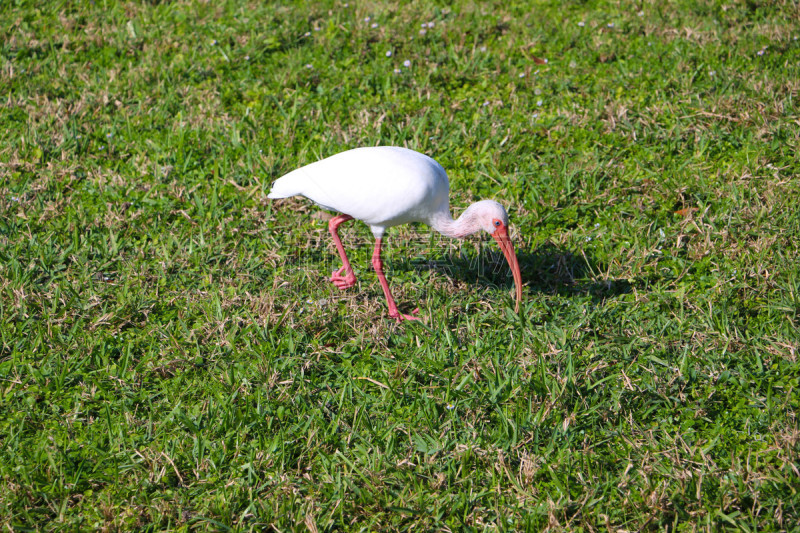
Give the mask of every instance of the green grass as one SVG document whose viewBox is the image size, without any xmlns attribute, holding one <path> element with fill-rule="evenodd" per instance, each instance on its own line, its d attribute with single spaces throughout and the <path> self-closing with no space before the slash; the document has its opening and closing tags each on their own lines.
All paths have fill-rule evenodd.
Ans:
<svg viewBox="0 0 800 533">
<path fill-rule="evenodd" d="M 405 3 L 399 8 L 377 3 L 145 2 L 19 2 L 0 5 L 0 518 L 4 530 L 544 530 L 796 530 L 800 521 L 800 362 L 800 202 L 800 111 L 800 10 L 792 1 L 557 2 Z M 526 286 L 522 312 L 516 316 L 502 255 L 484 236 L 457 243 L 430 237 L 425 227 L 399 227 L 388 234 L 390 282 L 402 311 L 419 305 L 424 324 L 388 320 L 382 293 L 369 264 L 369 231 L 360 223 L 343 230 L 360 283 L 342 294 L 326 281 L 337 264 L 325 221 L 308 201 L 267 201 L 271 181 L 294 168 L 351 147 L 401 144 L 433 156 L 449 170 L 454 210 L 487 196 L 507 205 Z"/>
</svg>

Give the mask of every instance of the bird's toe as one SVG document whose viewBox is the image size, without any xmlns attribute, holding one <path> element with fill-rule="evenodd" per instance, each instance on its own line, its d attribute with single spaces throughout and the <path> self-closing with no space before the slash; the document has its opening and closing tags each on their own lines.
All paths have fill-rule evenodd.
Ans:
<svg viewBox="0 0 800 533">
<path fill-rule="evenodd" d="M 395 318 L 399 323 L 405 320 L 418 321 L 422 319 L 414 314 L 418 313 L 419 309 L 415 309 L 411 314 L 404 314 L 399 312 L 391 313 L 389 314 L 390 318 Z"/>
<path fill-rule="evenodd" d="M 341 290 L 346 289 L 355 285 L 356 279 L 354 275 L 350 275 L 342 276 L 334 272 L 330 279 L 330 280 L 335 286 Z"/>
</svg>

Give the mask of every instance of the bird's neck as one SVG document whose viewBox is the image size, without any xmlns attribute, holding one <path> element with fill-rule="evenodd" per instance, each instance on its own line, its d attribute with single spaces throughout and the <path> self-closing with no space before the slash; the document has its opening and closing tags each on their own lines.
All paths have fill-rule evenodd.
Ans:
<svg viewBox="0 0 800 533">
<path fill-rule="evenodd" d="M 431 227 L 443 235 L 453 238 L 463 238 L 476 232 L 480 229 L 480 225 L 469 206 L 458 218 L 454 220 L 447 209 L 440 211 L 433 216 L 430 222 Z"/>
</svg>

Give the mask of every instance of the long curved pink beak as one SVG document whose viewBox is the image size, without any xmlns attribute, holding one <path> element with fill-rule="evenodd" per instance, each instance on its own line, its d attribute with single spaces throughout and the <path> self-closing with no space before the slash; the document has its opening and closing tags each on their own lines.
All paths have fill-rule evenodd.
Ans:
<svg viewBox="0 0 800 533">
<path fill-rule="evenodd" d="M 522 297 L 522 281 L 520 267 L 509 236 L 507 227 L 501 224 L 492 235 L 500 247 L 508 263 L 513 275 L 516 291 L 516 301 L 515 312 L 519 313 L 519 308 Z"/>
</svg>

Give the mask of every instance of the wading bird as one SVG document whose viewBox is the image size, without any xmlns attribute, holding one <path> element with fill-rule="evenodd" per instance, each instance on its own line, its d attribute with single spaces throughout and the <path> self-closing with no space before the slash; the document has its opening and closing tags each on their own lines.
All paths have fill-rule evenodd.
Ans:
<svg viewBox="0 0 800 533">
<path fill-rule="evenodd" d="M 376 272 L 387 301 L 389 316 L 400 321 L 417 317 L 400 313 L 390 291 L 389 285 L 382 268 L 381 249 L 383 235 L 389 227 L 412 222 L 423 222 L 447 237 L 462 238 L 483 229 L 497 241 L 511 269 L 516 288 L 516 309 L 518 313 L 522 294 L 521 275 L 518 261 L 509 237 L 507 213 L 503 206 L 493 200 L 483 200 L 470 205 L 457 220 L 453 220 L 449 211 L 449 180 L 443 167 L 433 159 L 420 153 L 401 147 L 378 146 L 358 148 L 343 152 L 292 171 L 274 182 L 268 197 L 274 199 L 302 195 L 326 209 L 342 213 L 329 221 L 329 229 L 342 261 L 342 267 L 333 273 L 330 279 L 341 291 L 354 285 L 356 278 L 338 234 L 338 228 L 342 223 L 355 218 L 369 225 L 375 238 L 372 266 Z"/>
</svg>

